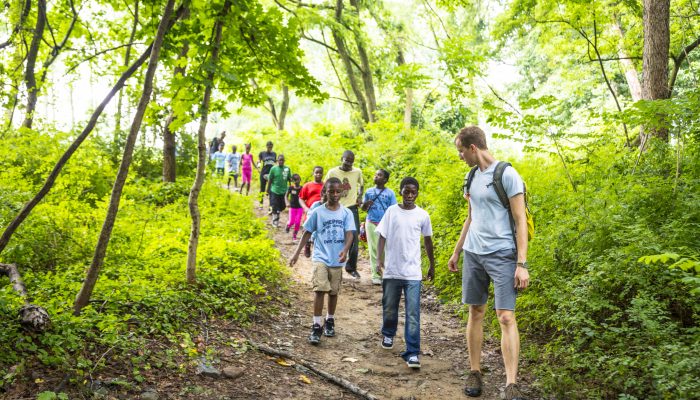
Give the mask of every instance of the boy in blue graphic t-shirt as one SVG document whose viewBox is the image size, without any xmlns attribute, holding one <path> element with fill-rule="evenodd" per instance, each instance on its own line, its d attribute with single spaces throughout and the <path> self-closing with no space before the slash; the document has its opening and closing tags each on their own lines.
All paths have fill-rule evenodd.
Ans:
<svg viewBox="0 0 700 400">
<path fill-rule="evenodd" d="M 312 331 L 308 339 L 310 344 L 319 344 L 322 335 L 330 337 L 335 335 L 334 324 L 334 315 L 342 278 L 342 274 L 353 239 L 353 233 L 356 229 L 352 212 L 338 203 L 342 193 L 342 182 L 337 178 L 329 178 L 324 185 L 327 201 L 312 211 L 304 224 L 305 232 L 289 262 L 290 267 L 294 266 L 303 248 L 313 233 L 315 233 L 315 239 L 312 259 L 313 263 L 313 269 L 312 284 L 314 293 L 314 309 Z M 323 309 L 324 297 L 328 293 L 328 313 L 324 324 L 321 324 L 321 316 Z"/>
</svg>

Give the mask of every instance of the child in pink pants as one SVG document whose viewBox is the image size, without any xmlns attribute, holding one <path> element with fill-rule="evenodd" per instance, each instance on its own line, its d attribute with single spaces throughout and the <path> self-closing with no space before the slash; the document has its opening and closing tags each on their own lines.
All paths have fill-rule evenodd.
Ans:
<svg viewBox="0 0 700 400">
<path fill-rule="evenodd" d="M 293 225 L 294 229 L 293 234 L 293 241 L 297 242 L 297 235 L 300 228 L 302 216 L 303 216 L 303 209 L 301 205 L 299 197 L 302 187 L 300 184 L 301 177 L 297 174 L 292 174 L 292 183 L 287 192 L 287 196 L 289 207 L 289 220 L 286 229 L 287 234 Z"/>
</svg>

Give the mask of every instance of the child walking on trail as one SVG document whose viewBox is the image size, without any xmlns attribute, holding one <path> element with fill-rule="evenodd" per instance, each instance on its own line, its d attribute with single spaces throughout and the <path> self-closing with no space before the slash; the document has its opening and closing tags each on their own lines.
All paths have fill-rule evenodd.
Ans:
<svg viewBox="0 0 700 400">
<path fill-rule="evenodd" d="M 313 252 L 313 269 L 312 282 L 314 297 L 312 331 L 308 338 L 309 343 L 315 345 L 319 344 L 322 335 L 329 337 L 335 336 L 335 312 L 341 285 L 343 268 L 347 260 L 348 253 L 352 244 L 355 227 L 354 219 L 351 211 L 339 203 L 343 191 L 341 181 L 337 178 L 330 178 L 326 182 L 324 187 L 326 191 L 327 201 L 310 213 L 304 225 L 305 231 L 294 253 L 289 262 L 290 268 L 295 265 L 302 250 L 314 232 L 317 236 Z M 328 294 L 328 307 L 325 322 L 321 323 L 324 299 Z"/>
<path fill-rule="evenodd" d="M 242 194 L 243 187 L 246 186 L 246 195 L 249 194 L 251 178 L 252 178 L 252 170 L 254 166 L 257 170 L 257 167 L 254 162 L 254 156 L 250 153 L 251 149 L 251 144 L 247 143 L 245 146 L 245 153 L 241 157 L 241 169 L 242 181 L 240 191 Z"/>
<path fill-rule="evenodd" d="M 224 173 L 226 157 L 228 156 L 224 152 L 224 145 L 222 142 L 219 146 L 218 151 L 215 152 L 212 157 L 216 161 L 215 167 L 216 169 L 214 174 L 223 177 Z"/>
<path fill-rule="evenodd" d="M 313 170 L 313 176 L 314 180 L 305 184 L 303 186 L 299 196 L 302 201 L 301 205 L 304 210 L 304 215 L 302 219 L 303 224 L 311 210 L 313 204 L 322 199 L 322 190 L 324 185 L 323 178 L 324 169 L 320 166 L 315 166 Z M 312 239 L 306 245 L 304 249 L 304 254 L 307 258 L 311 256 L 311 251 Z"/>
<path fill-rule="evenodd" d="M 237 148 L 234 144 L 232 147 L 232 152 L 228 154 L 227 159 L 229 164 L 229 168 L 228 172 L 229 176 L 227 187 L 229 190 L 232 177 L 234 182 L 234 189 L 238 187 L 238 178 L 241 158 L 241 154 L 236 152 Z"/>
<path fill-rule="evenodd" d="M 389 207 L 376 229 L 379 235 L 378 246 L 378 272 L 383 275 L 382 285 L 383 289 L 382 303 L 383 311 L 383 321 L 381 331 L 383 337 L 381 345 L 384 349 L 393 349 L 398 322 L 398 310 L 402 292 L 405 300 L 405 327 L 404 338 L 407 349 L 401 354 L 409 368 L 420 368 L 420 298 L 422 274 L 420 236 L 424 237 L 425 250 L 429 261 L 429 268 L 425 279 L 432 280 L 434 276 L 434 263 L 431 220 L 427 212 L 414 204 L 419 192 L 419 183 L 413 177 L 407 177 L 400 182 L 400 192 L 402 203 Z"/>
<path fill-rule="evenodd" d="M 291 171 L 289 167 L 284 165 L 286 159 L 282 153 L 277 158 L 277 164 L 270 169 L 268 182 L 267 183 L 267 192 L 269 195 L 269 202 L 272 209 L 272 224 L 276 229 L 279 225 L 279 220 L 280 214 L 286 207 L 285 197 L 288 190 L 288 185 L 291 180 Z"/>
<path fill-rule="evenodd" d="M 294 226 L 293 237 L 293 241 L 297 242 L 297 235 L 300 228 L 303 212 L 304 210 L 301 205 L 299 195 L 302 188 L 300 184 L 301 178 L 298 174 L 292 174 L 292 183 L 287 192 L 287 196 L 289 207 L 289 219 L 285 229 L 288 234 L 290 230 Z"/>
<path fill-rule="evenodd" d="M 365 225 L 370 262 L 372 283 L 375 285 L 382 285 L 381 275 L 377 271 L 377 248 L 379 236 L 376 231 L 376 227 L 380 222 L 386 211 L 389 207 L 397 203 L 396 197 L 393 191 L 385 186 L 388 181 L 390 175 L 385 169 L 378 169 L 375 174 L 374 179 L 375 187 L 371 188 L 365 192 L 363 202 L 361 207 L 367 214 Z"/>
</svg>

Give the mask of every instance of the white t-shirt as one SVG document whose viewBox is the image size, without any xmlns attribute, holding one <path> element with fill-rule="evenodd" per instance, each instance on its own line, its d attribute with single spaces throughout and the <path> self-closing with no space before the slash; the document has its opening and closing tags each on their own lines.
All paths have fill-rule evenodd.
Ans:
<svg viewBox="0 0 700 400">
<path fill-rule="evenodd" d="M 386 239 L 385 250 L 385 257 L 383 278 L 387 279 L 422 280 L 421 259 L 421 236 L 432 236 L 432 228 L 429 213 L 417 206 L 411 210 L 404 210 L 397 204 L 389 207 L 375 231 Z"/>
</svg>

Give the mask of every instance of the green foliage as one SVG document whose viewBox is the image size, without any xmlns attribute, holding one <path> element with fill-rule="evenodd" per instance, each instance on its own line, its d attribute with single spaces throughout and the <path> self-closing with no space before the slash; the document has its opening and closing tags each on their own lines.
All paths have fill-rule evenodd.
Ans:
<svg viewBox="0 0 700 400">
<path fill-rule="evenodd" d="M 222 317 L 245 323 L 253 313 L 265 313 L 289 278 L 262 223 L 253 215 L 251 198 L 230 195 L 213 183 L 206 183 L 200 195 L 200 209 L 204 217 L 200 239 L 197 286 L 185 284 L 185 263 L 190 226 L 187 200 L 191 183 L 184 179 L 173 185 L 142 178 L 133 179 L 126 186 L 105 262 L 90 303 L 78 317 L 72 315 L 72 305 L 85 274 L 107 205 L 108 196 L 82 198 L 75 194 L 89 190 L 90 176 L 113 174 L 104 150 L 86 145 L 64 170 L 57 186 L 34 211 L 21 227 L 2 256 L 2 262 L 17 263 L 33 303 L 46 307 L 52 319 L 52 326 L 42 334 L 28 334 L 20 327 L 16 314 L 22 302 L 5 277 L 0 277 L 0 317 L 4 322 L 0 329 L 0 388 L 23 375 L 19 371 L 10 372 L 8 368 L 20 362 L 70 372 L 79 378 L 118 365 L 134 365 L 126 380 L 139 382 L 145 379 L 144 370 L 155 364 L 179 372 L 180 360 L 199 356 L 197 346 L 187 345 L 187 338 L 199 335 L 198 320 Z M 29 159 L 3 157 L 8 174 L 0 178 L 4 201 L 2 206 L 3 226 L 16 211 L 16 205 L 37 189 L 38 183 L 15 177 L 25 174 L 30 177 L 53 163 L 49 156 L 39 157 L 36 165 L 27 166 Z M 19 140 L 19 154 L 28 155 L 41 136 Z M 55 155 L 60 143 L 47 141 L 42 152 Z M 41 398 L 63 398 L 61 393 L 43 392 Z M 151 346 L 154 339 L 166 346 Z M 100 169 L 95 162 L 105 162 Z"/>
<path fill-rule="evenodd" d="M 697 255 L 687 250 L 700 247 L 700 207 L 697 187 L 700 171 L 697 145 L 687 147 L 683 154 L 675 154 L 665 145 L 652 143 L 640 162 L 635 153 L 619 152 L 615 141 L 600 135 L 586 145 L 569 147 L 565 154 L 566 170 L 557 151 L 532 153 L 522 160 L 512 159 L 493 146 L 497 158 L 511 161 L 527 181 L 538 232 L 529 249 L 533 285 L 519 296 L 519 325 L 528 341 L 522 352 L 534 365 L 541 391 L 563 398 L 691 398 L 700 388 L 693 376 L 699 367 L 700 311 L 697 289 Z M 323 125 L 313 132 L 284 133 L 275 140 L 275 148 L 287 155 L 287 164 L 309 181 L 312 165 L 335 167 L 344 148 L 356 153 L 356 166 L 363 169 L 367 188 L 376 168 L 385 168 L 392 174 L 388 186 L 398 193 L 398 184 L 404 176 L 415 176 L 422 185 L 417 203 L 432 215 L 437 270 L 435 284 L 443 301 L 458 302 L 461 296 L 461 274 L 449 273 L 445 267 L 457 241 L 467 210 L 459 188 L 468 168 L 457 158 L 450 133 L 426 130 L 406 132 L 401 124 L 378 121 L 354 137 Z M 538 112 L 538 116 L 524 119 L 522 133 L 533 132 L 538 123 L 560 128 L 563 122 Z M 528 108 L 551 107 L 557 103 L 552 98 L 533 99 Z M 680 164 L 683 175 L 672 174 Z M 568 141 L 560 135 L 557 140 Z"/>
</svg>

